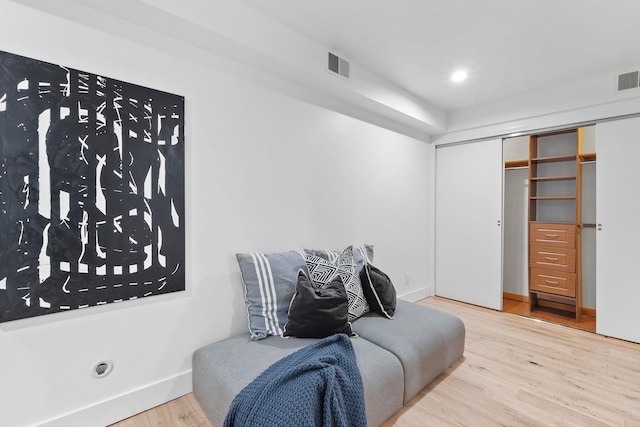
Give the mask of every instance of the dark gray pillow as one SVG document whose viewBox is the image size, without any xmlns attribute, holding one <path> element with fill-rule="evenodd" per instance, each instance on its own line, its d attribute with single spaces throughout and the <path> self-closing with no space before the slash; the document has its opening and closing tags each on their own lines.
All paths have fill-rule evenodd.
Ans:
<svg viewBox="0 0 640 427">
<path fill-rule="evenodd" d="M 298 271 L 302 269 L 306 272 L 306 265 L 303 251 L 293 250 L 288 252 L 272 253 L 266 253 L 256 252 L 235 254 L 240 267 L 245 294 L 251 338 L 255 340 L 263 339 L 270 335 L 281 335 L 287 320 L 287 312 L 296 287 Z"/>
<path fill-rule="evenodd" d="M 392 319 L 395 313 L 396 305 L 396 291 L 389 277 L 382 271 L 370 264 L 365 264 L 360 276 L 363 292 L 371 310 L 387 318 Z"/>
<path fill-rule="evenodd" d="M 304 271 L 299 270 L 295 293 L 291 301 L 288 313 L 288 319 L 284 328 L 283 337 L 287 336 L 303 338 L 323 338 L 334 334 L 341 333 L 352 335 L 351 325 L 348 321 L 348 300 L 345 288 L 339 275 L 335 275 L 332 281 L 324 285 L 318 285 L 308 278 Z"/>
</svg>

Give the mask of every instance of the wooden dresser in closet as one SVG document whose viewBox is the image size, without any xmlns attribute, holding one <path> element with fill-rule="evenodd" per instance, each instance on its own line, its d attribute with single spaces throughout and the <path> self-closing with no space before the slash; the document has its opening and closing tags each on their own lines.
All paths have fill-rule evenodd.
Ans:
<svg viewBox="0 0 640 427">
<path fill-rule="evenodd" d="M 545 224 L 531 223 L 530 228 L 530 263 L 531 269 L 530 290 L 576 298 L 576 234 L 575 225 L 549 223 Z"/>
<path fill-rule="evenodd" d="M 530 136 L 529 159 L 529 302 L 531 311 L 544 307 L 561 310 L 579 321 L 582 313 L 581 254 L 581 167 L 579 158 L 582 144 L 582 128 Z"/>
</svg>

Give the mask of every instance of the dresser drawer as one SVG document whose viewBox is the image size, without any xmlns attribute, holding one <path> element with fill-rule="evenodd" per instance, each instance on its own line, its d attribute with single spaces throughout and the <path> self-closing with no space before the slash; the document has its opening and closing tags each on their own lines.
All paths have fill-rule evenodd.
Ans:
<svg viewBox="0 0 640 427">
<path fill-rule="evenodd" d="M 569 248 L 575 248 L 575 240 L 576 226 L 572 224 L 552 224 L 530 223 L 530 238 L 529 243 L 532 245 L 549 246 Z"/>
<path fill-rule="evenodd" d="M 575 273 L 576 257 L 576 250 L 571 248 L 567 248 L 548 246 L 540 246 L 534 245 L 530 247 L 530 265 L 532 268 L 543 269 L 547 269 L 572 273 Z"/>
<path fill-rule="evenodd" d="M 565 296 L 572 297 L 576 297 L 575 273 L 569 273 L 557 271 L 535 269 L 531 268 L 530 290 Z"/>
</svg>

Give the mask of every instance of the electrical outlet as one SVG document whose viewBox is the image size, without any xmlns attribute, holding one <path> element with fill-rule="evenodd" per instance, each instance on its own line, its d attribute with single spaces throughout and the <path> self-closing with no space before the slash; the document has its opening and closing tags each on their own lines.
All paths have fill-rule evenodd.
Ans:
<svg viewBox="0 0 640 427">
<path fill-rule="evenodd" d="M 113 367 L 114 366 L 112 361 L 110 360 L 99 361 L 93 368 L 92 374 L 94 378 L 102 378 L 106 376 L 112 371 Z"/>
<path fill-rule="evenodd" d="M 409 286 L 410 284 L 410 273 L 406 272 L 404 276 L 404 282 L 405 286 Z"/>
</svg>

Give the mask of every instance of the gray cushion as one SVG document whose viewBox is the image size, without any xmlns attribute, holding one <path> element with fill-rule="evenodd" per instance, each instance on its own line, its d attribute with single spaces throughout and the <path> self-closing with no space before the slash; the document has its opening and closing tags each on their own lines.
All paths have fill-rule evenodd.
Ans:
<svg viewBox="0 0 640 427">
<path fill-rule="evenodd" d="M 394 355 L 378 346 L 360 337 L 352 339 L 359 368 L 363 379 L 366 408 L 368 426 L 379 426 L 401 409 L 404 403 L 402 397 L 404 386 L 403 371 L 401 363 Z"/>
<path fill-rule="evenodd" d="M 465 338 L 465 327 L 461 320 L 454 315 L 437 310 L 401 300 L 398 300 L 395 314 L 392 320 L 384 318 L 376 314 L 369 314 L 353 322 L 352 327 L 354 331 L 363 338 L 386 349 L 395 355 L 402 363 L 405 378 L 404 403 L 406 403 L 445 370 L 463 354 Z"/>
<path fill-rule="evenodd" d="M 213 425 L 222 425 L 229 407 L 235 395 L 239 392 L 263 371 L 278 360 L 311 343 L 319 340 L 311 339 L 270 337 L 264 340 L 252 341 L 247 337 L 235 337 L 215 343 L 199 349 L 193 354 L 193 392 Z M 387 351 L 361 338 L 354 338 L 352 341 L 363 382 L 366 405 L 367 423 L 372 426 L 378 426 L 399 410 L 403 404 L 402 398 L 404 387 L 402 367 L 397 358 Z"/>
</svg>

